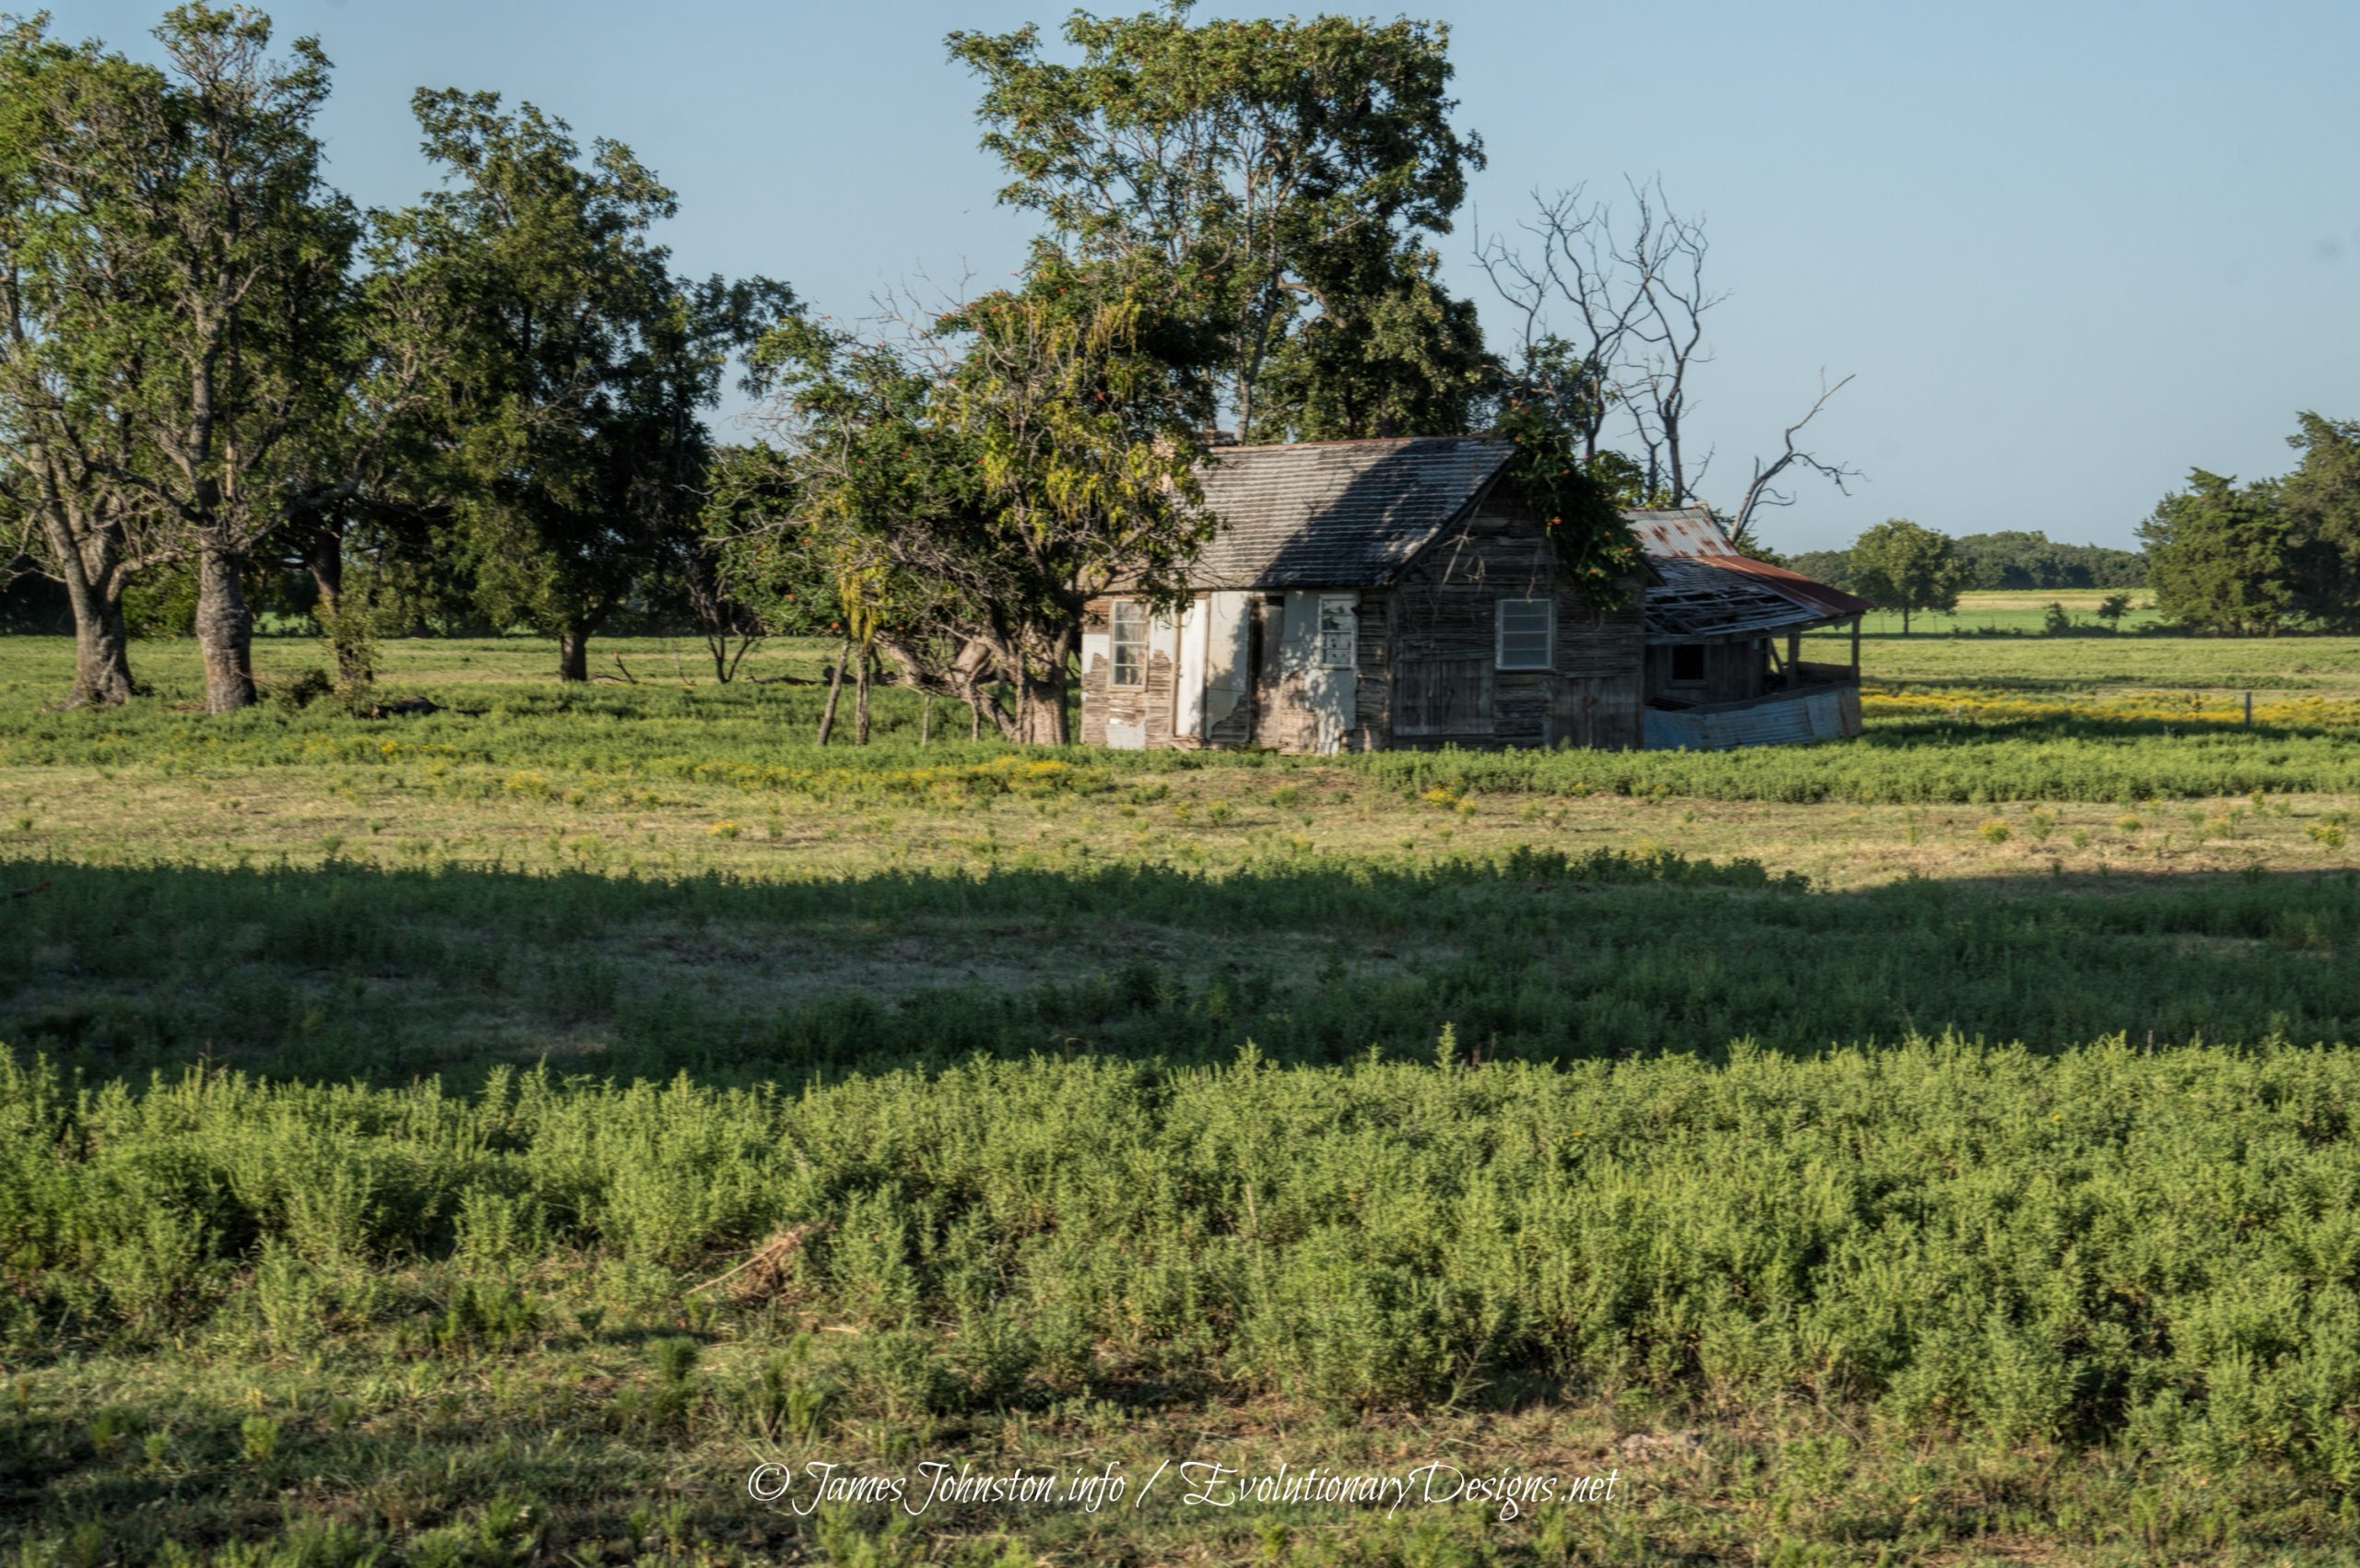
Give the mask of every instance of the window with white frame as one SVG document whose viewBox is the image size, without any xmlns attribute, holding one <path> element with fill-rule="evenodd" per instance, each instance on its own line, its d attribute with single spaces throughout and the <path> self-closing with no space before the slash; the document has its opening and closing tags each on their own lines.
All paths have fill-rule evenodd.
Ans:
<svg viewBox="0 0 2360 1568">
<path fill-rule="evenodd" d="M 1110 643 L 1111 657 L 1110 684 L 1119 688 L 1135 688 L 1144 686 L 1148 634 L 1148 618 L 1145 606 L 1139 601 L 1116 600 L 1111 606 Z"/>
<path fill-rule="evenodd" d="M 1495 666 L 1502 670 L 1547 670 L 1552 668 L 1556 607 L 1552 598 L 1504 598 L 1497 601 Z"/>
<path fill-rule="evenodd" d="M 1351 668 L 1357 662 L 1356 595 L 1321 595 L 1318 607 L 1319 620 L 1318 663 L 1322 668 Z"/>
</svg>

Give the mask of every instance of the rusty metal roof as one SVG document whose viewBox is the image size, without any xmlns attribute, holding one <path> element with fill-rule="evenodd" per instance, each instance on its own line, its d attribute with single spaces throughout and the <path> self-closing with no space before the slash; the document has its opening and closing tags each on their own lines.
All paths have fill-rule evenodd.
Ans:
<svg viewBox="0 0 2360 1568">
<path fill-rule="evenodd" d="M 1220 519 L 1220 528 L 1188 574 L 1191 585 L 1207 590 L 1367 585 L 1386 582 L 1480 497 L 1515 450 L 1507 441 L 1471 437 L 1429 437 L 1227 447 L 1210 454 L 1198 472 L 1206 508 Z"/>
<path fill-rule="evenodd" d="M 1709 556 L 1733 557 L 1739 554 L 1709 508 L 1699 506 L 1672 509 L 1624 511 L 1624 514 L 1646 555 L 1692 557 Z"/>
<path fill-rule="evenodd" d="M 1707 507 L 1624 512 L 1649 561 L 1650 578 L 1643 597 L 1643 616 L 1648 635 L 1679 641 L 1754 636 L 1847 619 L 1871 607 L 1867 601 L 1789 571 L 1740 555 Z"/>
</svg>

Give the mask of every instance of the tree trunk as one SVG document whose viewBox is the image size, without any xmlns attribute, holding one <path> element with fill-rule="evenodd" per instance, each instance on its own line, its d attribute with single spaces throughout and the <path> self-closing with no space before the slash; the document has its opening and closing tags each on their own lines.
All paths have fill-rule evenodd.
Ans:
<svg viewBox="0 0 2360 1568">
<path fill-rule="evenodd" d="M 1017 734 L 1015 738 L 1024 744 L 1064 745 L 1069 742 L 1067 712 L 1068 651 L 1066 638 L 1059 640 L 1052 654 L 1044 660 L 1045 673 L 1035 675 L 1028 659 L 1016 673 L 1019 685 Z"/>
<path fill-rule="evenodd" d="M 935 697 L 930 690 L 922 694 L 920 741 L 921 748 L 930 743 L 931 716 L 931 707 Z"/>
<path fill-rule="evenodd" d="M 355 635 L 355 630 L 346 619 L 341 532 L 324 525 L 317 529 L 305 553 L 305 561 L 315 588 L 318 607 L 315 615 L 327 637 L 336 667 L 336 690 L 348 694 L 360 692 L 373 681 L 373 669 L 368 640 Z"/>
<path fill-rule="evenodd" d="M 56 561 L 56 580 L 66 585 L 66 602 L 73 607 L 73 689 L 66 696 L 67 709 L 109 709 L 133 694 L 129 631 L 123 624 L 123 574 L 115 570 L 115 551 L 101 540 L 96 565 L 84 554 L 73 525 L 54 505 L 46 505 L 41 522 Z"/>
<path fill-rule="evenodd" d="M 115 705 L 134 695 L 134 682 L 127 662 L 127 632 L 122 610 L 123 578 L 102 552 L 101 572 L 94 576 L 69 527 L 60 518 L 43 518 L 61 582 L 66 590 L 76 629 L 77 657 L 75 681 L 66 701 L 67 707 Z"/>
<path fill-rule="evenodd" d="M 1041 673 L 1035 674 L 1032 659 L 1021 659 L 1017 672 L 1017 738 L 1031 747 L 1067 747 L 1074 737 L 1067 725 L 1065 696 L 1074 665 L 1074 644 L 1080 641 L 1078 617 L 1055 637 L 1041 660 Z"/>
<path fill-rule="evenodd" d="M 855 667 L 856 692 L 855 713 L 855 744 L 865 747 L 869 742 L 871 730 L 870 693 L 872 654 L 864 647 L 858 654 Z"/>
<path fill-rule="evenodd" d="M 587 643 L 590 633 L 588 628 L 570 625 L 561 629 L 559 638 L 560 654 L 558 676 L 560 682 L 585 682 L 589 679 L 587 666 Z"/>
<path fill-rule="evenodd" d="M 76 630 L 76 676 L 67 706 L 110 706 L 123 702 L 134 693 L 134 684 L 127 660 L 127 629 L 124 619 L 119 581 L 102 586 L 77 580 L 67 584 Z"/>
<path fill-rule="evenodd" d="M 818 730 L 817 744 L 823 747 L 829 744 L 835 718 L 844 674 L 844 661 L 851 645 L 847 638 L 840 648 L 839 655 L 830 673 L 829 690 Z"/>
<path fill-rule="evenodd" d="M 195 631 L 206 678 L 206 711 L 216 714 L 251 706 L 257 700 L 252 665 L 252 618 L 243 595 L 241 560 L 230 552 L 207 544 L 199 549 Z"/>
</svg>

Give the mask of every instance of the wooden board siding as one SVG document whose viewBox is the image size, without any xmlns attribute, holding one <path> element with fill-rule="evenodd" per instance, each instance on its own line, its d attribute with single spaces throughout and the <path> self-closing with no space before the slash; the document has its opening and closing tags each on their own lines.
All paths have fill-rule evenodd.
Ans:
<svg viewBox="0 0 2360 1568">
<path fill-rule="evenodd" d="M 1084 628 L 1082 742 L 1105 745 L 1111 726 L 1140 725 L 1147 746 L 1264 746 L 1290 752 L 1454 745 L 1474 748 L 1573 746 L 1621 749 L 1639 746 L 1646 655 L 1635 584 L 1624 608 L 1599 613 L 1560 578 L 1553 548 L 1539 522 L 1514 507 L 1487 505 L 1441 536 L 1389 585 L 1245 594 L 1247 699 L 1213 721 L 1208 736 L 1173 734 L 1179 650 L 1190 626 L 1160 622 L 1150 637 L 1146 687 L 1117 691 L 1110 684 L 1110 597 L 1089 603 Z M 1550 598 L 1557 604 L 1553 668 L 1528 672 L 1496 668 L 1498 603 L 1503 598 Z M 1347 671 L 1306 668 L 1304 616 L 1316 618 L 1322 591 L 1355 595 L 1354 666 Z"/>
<path fill-rule="evenodd" d="M 1768 638 L 1752 638 L 1691 644 L 1704 649 L 1704 683 L 1674 683 L 1671 678 L 1673 643 L 1657 643 L 1647 649 L 1646 692 L 1647 701 L 1662 700 L 1692 705 L 1748 701 L 1764 696 L 1768 690 Z"/>
<path fill-rule="evenodd" d="M 1171 624 L 1162 617 L 1150 621 L 1144 685 L 1119 689 L 1111 684 L 1111 655 L 1105 651 L 1111 629 L 1111 598 L 1096 598 L 1085 604 L 1083 620 L 1080 743 L 1088 745 L 1109 745 L 1110 724 L 1142 725 L 1146 749 L 1172 747 L 1176 669 L 1176 638 Z"/>
<path fill-rule="evenodd" d="M 1380 743 L 1410 747 L 1590 746 L 1621 749 L 1639 746 L 1644 645 L 1636 593 L 1625 608 L 1599 613 L 1559 578 L 1553 548 L 1539 523 L 1516 507 L 1489 503 L 1414 561 L 1388 598 L 1389 650 L 1375 650 L 1380 668 L 1363 666 L 1363 692 L 1391 686 L 1390 728 Z M 1523 597 L 1554 598 L 1558 606 L 1553 669 L 1546 672 L 1496 669 L 1498 600 Z M 1454 681 L 1466 688 L 1440 697 L 1440 687 Z"/>
<path fill-rule="evenodd" d="M 1347 742 L 1347 749 L 1361 751 L 1382 749 L 1391 744 L 1395 694 L 1394 669 L 1391 654 L 1396 595 L 1385 589 L 1362 589 L 1359 597 L 1355 724 Z"/>
</svg>

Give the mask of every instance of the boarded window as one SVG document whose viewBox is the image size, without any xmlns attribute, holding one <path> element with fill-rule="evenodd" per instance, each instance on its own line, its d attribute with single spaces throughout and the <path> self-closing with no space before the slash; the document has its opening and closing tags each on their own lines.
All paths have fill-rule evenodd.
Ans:
<svg viewBox="0 0 2360 1568">
<path fill-rule="evenodd" d="M 1148 619 L 1145 607 L 1138 601 L 1117 600 L 1111 606 L 1111 684 L 1115 687 L 1137 688 L 1145 683 Z"/>
<path fill-rule="evenodd" d="M 1553 666 L 1554 600 L 1544 598 L 1500 599 L 1497 604 L 1497 667 L 1503 670 L 1548 670 Z"/>
<path fill-rule="evenodd" d="M 1396 666 L 1394 730 L 1398 735 L 1489 734 L 1493 727 L 1492 662 L 1478 658 L 1404 659 Z"/>
<path fill-rule="evenodd" d="M 1328 668 L 1352 668 L 1357 661 L 1356 598 L 1352 595 L 1323 595 L 1319 601 L 1319 637 L 1318 656 L 1320 666 Z"/>
<path fill-rule="evenodd" d="M 1670 650 L 1670 681 L 1682 684 L 1702 684 L 1706 680 L 1705 650 L 1701 643 L 1673 644 Z"/>
</svg>

